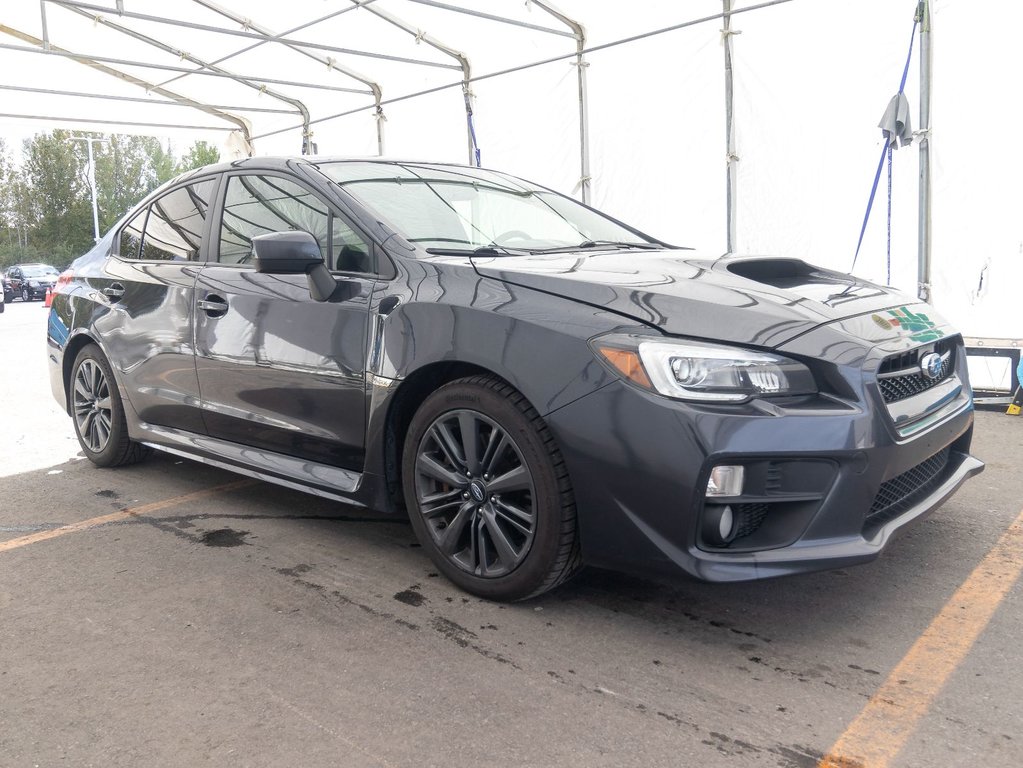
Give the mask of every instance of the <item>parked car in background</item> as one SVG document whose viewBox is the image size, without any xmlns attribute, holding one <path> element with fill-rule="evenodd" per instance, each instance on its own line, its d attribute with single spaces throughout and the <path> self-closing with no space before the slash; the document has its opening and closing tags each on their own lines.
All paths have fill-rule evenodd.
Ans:
<svg viewBox="0 0 1023 768">
<path fill-rule="evenodd" d="M 55 284 L 59 275 L 58 269 L 50 265 L 41 263 L 15 265 L 8 270 L 6 278 L 12 296 L 19 297 L 24 301 L 41 300 L 45 298 L 47 290 L 52 288 Z"/>
<path fill-rule="evenodd" d="M 6 304 L 6 296 L 7 292 L 5 288 L 2 290 L 0 290 L 0 313 L 4 312 Z"/>
<path fill-rule="evenodd" d="M 14 297 L 13 292 L 10 287 L 7 278 L 8 268 L 0 272 L 0 284 L 2 284 L 2 294 L 4 302 L 10 302 Z"/>
<path fill-rule="evenodd" d="M 856 564 L 875 558 L 900 528 L 938 507 L 984 465 L 970 454 L 973 408 L 962 337 L 929 306 L 887 288 L 791 259 L 710 257 L 668 245 L 566 197 L 511 176 L 472 167 L 401 162 L 253 158 L 192 171 L 152 193 L 61 277 L 49 317 L 48 350 L 53 394 L 70 415 L 85 456 L 101 467 L 133 463 L 156 448 L 393 516 L 408 514 L 418 538 L 440 571 L 465 590 L 490 599 L 522 599 L 559 585 L 583 563 L 637 572 L 689 575 L 715 581 L 753 579 Z"/>
</svg>

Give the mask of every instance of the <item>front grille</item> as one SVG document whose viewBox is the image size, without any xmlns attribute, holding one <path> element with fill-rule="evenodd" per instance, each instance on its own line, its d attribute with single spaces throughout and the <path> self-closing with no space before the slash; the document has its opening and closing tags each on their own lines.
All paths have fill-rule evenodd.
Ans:
<svg viewBox="0 0 1023 768">
<path fill-rule="evenodd" d="M 878 384 L 885 403 L 891 403 L 900 401 L 928 390 L 945 380 L 952 374 L 955 366 L 955 342 L 951 340 L 944 340 L 933 345 L 919 348 L 884 360 L 878 372 Z M 932 351 L 942 356 L 942 365 L 939 375 L 932 379 L 924 376 L 919 366 L 921 358 Z"/>
<path fill-rule="evenodd" d="M 768 513 L 768 504 L 764 503 L 750 503 L 746 504 L 737 504 L 733 506 L 733 511 L 736 515 L 738 523 L 735 539 L 739 539 L 751 535 L 757 531 L 760 527 Z"/>
<path fill-rule="evenodd" d="M 901 514 L 938 485 L 944 478 L 944 471 L 948 466 L 950 455 L 950 447 L 943 450 L 907 471 L 883 483 L 877 493 L 865 520 L 864 531 L 867 532 L 877 528 Z"/>
</svg>

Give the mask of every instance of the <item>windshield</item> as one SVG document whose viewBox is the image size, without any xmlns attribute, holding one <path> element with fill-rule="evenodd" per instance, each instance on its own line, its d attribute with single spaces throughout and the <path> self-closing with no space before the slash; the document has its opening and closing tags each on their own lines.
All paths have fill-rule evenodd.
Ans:
<svg viewBox="0 0 1023 768">
<path fill-rule="evenodd" d="M 598 242 L 650 246 L 652 241 L 568 198 L 505 175 L 479 169 L 425 165 L 364 162 L 332 162 L 318 166 L 328 177 L 395 227 L 407 240 L 432 248 L 475 250 L 482 247 L 499 247 L 531 251 L 578 247 Z"/>
<path fill-rule="evenodd" d="M 22 268 L 22 273 L 26 278 L 59 275 L 58 271 L 53 267 L 45 265 L 30 265 Z"/>
</svg>

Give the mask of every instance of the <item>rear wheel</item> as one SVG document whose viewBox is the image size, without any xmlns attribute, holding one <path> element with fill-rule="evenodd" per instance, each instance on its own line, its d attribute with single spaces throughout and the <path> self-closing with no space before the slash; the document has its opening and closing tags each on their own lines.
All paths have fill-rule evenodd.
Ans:
<svg viewBox="0 0 1023 768">
<path fill-rule="evenodd" d="M 147 447 L 130 439 L 128 433 L 123 406 L 111 368 L 99 348 L 93 344 L 89 344 L 80 351 L 73 366 L 71 377 L 71 400 L 72 414 L 76 435 L 85 455 L 96 465 L 102 467 L 115 467 L 134 463 L 146 457 L 150 451 Z"/>
<path fill-rule="evenodd" d="M 407 435 L 402 464 L 405 498 L 416 535 L 438 568 L 453 582 L 470 593 L 494 600 L 519 600 L 539 594 L 565 581 L 579 566 L 575 504 L 565 465 L 548 427 L 524 397 L 508 384 L 490 376 L 476 376 L 449 383 L 430 395 L 415 414 Z"/>
</svg>

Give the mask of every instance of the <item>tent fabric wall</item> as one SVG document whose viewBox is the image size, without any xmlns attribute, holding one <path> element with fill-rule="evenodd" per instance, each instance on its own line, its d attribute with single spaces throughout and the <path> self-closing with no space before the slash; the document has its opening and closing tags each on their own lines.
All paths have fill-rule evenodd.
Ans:
<svg viewBox="0 0 1023 768">
<path fill-rule="evenodd" d="M 849 271 L 882 139 L 876 124 L 899 84 L 918 0 L 794 0 L 733 16 L 734 109 L 738 171 L 735 205 L 737 252 L 791 256 Z M 474 117 L 484 163 L 577 196 L 581 176 L 575 39 L 450 12 L 409 0 L 375 0 L 374 6 L 410 21 L 413 35 L 359 8 L 293 35 L 320 45 L 384 52 L 433 64 L 426 67 L 335 52 L 317 52 L 379 81 L 385 100 L 431 88 L 452 87 L 384 106 L 386 155 L 466 163 L 468 154 L 461 71 L 452 58 L 428 44 L 431 37 L 466 53 L 477 76 L 563 55 L 569 58 L 472 83 Z M 969 335 L 1023 338 L 1020 313 L 1015 307 L 1023 258 L 1021 157 L 1002 136 L 1020 124 L 1019 98 L 1005 85 L 1023 68 L 1023 53 L 1008 37 L 1023 19 L 1023 7 L 1009 0 L 993 0 L 981 14 L 971 0 L 931 0 L 934 35 L 932 122 L 934 303 Z M 592 204 L 659 237 L 715 256 L 726 251 L 724 60 L 721 18 L 587 54 Z M 371 96 L 325 88 L 366 86 L 276 44 L 264 45 L 222 64 L 240 71 L 306 83 L 305 87 L 270 86 L 301 99 L 313 117 L 313 139 L 323 154 L 367 156 L 378 150 Z M 722 12 L 721 0 L 665 3 L 659 0 L 557 0 L 556 7 L 585 24 L 588 48 Z M 918 153 L 916 144 L 894 152 L 892 251 L 892 284 L 916 294 Z M 50 39 L 70 49 L 181 65 L 181 60 L 47 1 Z M 107 103 L 3 92 L 4 100 L 40 114 L 52 113 L 60 99 L 79 105 L 81 115 L 101 115 L 206 124 L 213 118 L 180 108 Z M 16 53 L 0 50 L 0 65 L 27 81 L 49 70 L 84 90 L 141 96 L 141 91 L 71 62 L 31 57 L 31 74 Z M 253 43 L 249 40 L 134 20 L 130 25 L 211 61 Z M 193 76 L 169 84 L 209 101 L 266 109 L 290 109 L 288 104 L 229 80 Z M 258 154 L 296 154 L 301 146 L 296 114 L 240 112 L 253 122 Z M 884 175 L 855 272 L 874 280 L 886 280 L 886 179 Z M 262 25 L 278 32 L 346 7 L 305 0 L 245 9 Z M 462 6 L 567 33 L 568 28 L 533 2 L 453 0 Z M 224 18 L 185 0 L 165 0 L 158 13 L 232 28 Z M 40 34 L 38 1 L 14 0 L 5 6 L 5 23 Z M 917 125 L 920 50 L 916 46 L 906 89 Z M 131 73 L 159 83 L 176 75 L 125 66 Z M 192 130 L 174 133 L 221 143 L 223 134 Z M 156 12 L 146 3 L 124 0 L 126 10 Z M 737 12 L 753 3 L 733 3 Z"/>
</svg>

